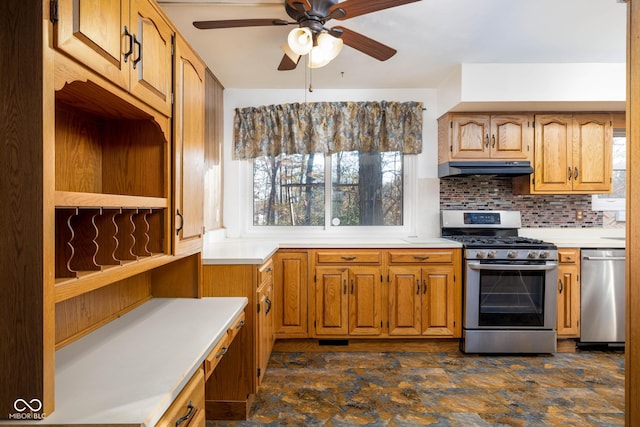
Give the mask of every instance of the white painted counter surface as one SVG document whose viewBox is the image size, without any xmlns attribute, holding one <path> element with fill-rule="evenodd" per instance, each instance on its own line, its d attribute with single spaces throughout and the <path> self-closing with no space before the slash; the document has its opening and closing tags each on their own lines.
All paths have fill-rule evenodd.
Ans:
<svg viewBox="0 0 640 427">
<path fill-rule="evenodd" d="M 361 237 L 357 238 L 327 237 L 306 237 L 296 238 L 288 237 L 264 239 L 251 238 L 235 239 L 209 240 L 205 237 L 204 247 L 202 257 L 203 264 L 262 264 L 270 258 L 280 248 L 299 249 L 340 248 L 364 248 L 379 249 L 402 248 L 410 249 L 423 248 L 461 248 L 461 244 L 452 240 L 436 237 L 418 238 L 403 238 L 375 237 L 371 238 Z"/>
<path fill-rule="evenodd" d="M 242 297 L 218 298 L 197 299 L 183 298 L 155 298 L 95 331 L 57 351 L 55 365 L 55 411 L 37 424 L 120 424 L 153 426 L 163 414 L 237 317 L 247 304 L 247 299 Z"/>
</svg>

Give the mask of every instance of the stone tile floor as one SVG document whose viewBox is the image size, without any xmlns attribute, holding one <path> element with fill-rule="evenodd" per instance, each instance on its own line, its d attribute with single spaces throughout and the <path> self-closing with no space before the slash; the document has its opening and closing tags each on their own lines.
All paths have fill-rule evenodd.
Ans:
<svg viewBox="0 0 640 427">
<path fill-rule="evenodd" d="M 580 351 L 575 353 L 557 353 L 553 355 L 518 356 L 468 355 L 461 353 L 408 353 L 404 352 L 374 353 L 331 352 L 325 353 L 273 353 L 263 383 L 255 399 L 249 420 L 240 422 L 208 422 L 207 426 L 395 426 L 624 426 L 624 354 L 620 352 Z"/>
</svg>

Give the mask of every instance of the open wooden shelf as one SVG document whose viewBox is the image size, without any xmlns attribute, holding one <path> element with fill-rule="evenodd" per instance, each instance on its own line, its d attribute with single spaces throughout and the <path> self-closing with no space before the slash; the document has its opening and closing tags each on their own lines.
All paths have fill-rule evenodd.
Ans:
<svg viewBox="0 0 640 427">
<path fill-rule="evenodd" d="M 78 192 L 66 191 L 55 191 L 55 203 L 56 207 L 102 207 L 125 208 L 136 208 L 140 207 L 151 208 L 169 208 L 169 202 L 167 198 L 123 195 L 99 193 Z"/>
</svg>

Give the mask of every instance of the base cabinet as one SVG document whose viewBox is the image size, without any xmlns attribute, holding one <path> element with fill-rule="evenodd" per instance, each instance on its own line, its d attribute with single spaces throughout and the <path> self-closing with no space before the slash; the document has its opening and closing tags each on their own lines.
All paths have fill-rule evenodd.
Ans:
<svg viewBox="0 0 640 427">
<path fill-rule="evenodd" d="M 459 251 L 391 251 L 389 255 L 389 336 L 400 336 L 461 337 L 461 280 L 459 279 L 460 261 Z"/>
<path fill-rule="evenodd" d="M 557 299 L 558 304 L 557 313 L 557 336 L 563 338 L 580 338 L 580 249 L 576 248 L 558 249 L 558 258 L 559 256 Z"/>
<path fill-rule="evenodd" d="M 306 250 L 286 251 L 280 250 L 274 256 L 274 295 L 276 303 L 274 309 L 275 334 L 277 338 L 309 338 L 307 303 L 308 257 Z"/>
</svg>

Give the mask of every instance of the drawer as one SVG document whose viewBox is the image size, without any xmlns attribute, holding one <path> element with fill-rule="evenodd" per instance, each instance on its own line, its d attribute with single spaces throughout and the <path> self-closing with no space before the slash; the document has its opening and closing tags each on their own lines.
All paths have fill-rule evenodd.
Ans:
<svg viewBox="0 0 640 427">
<path fill-rule="evenodd" d="M 204 362 L 205 379 L 209 379 L 215 368 L 229 348 L 229 345 L 231 341 L 231 337 L 228 331 L 220 340 L 215 346 L 206 358 Z"/>
<path fill-rule="evenodd" d="M 227 331 L 228 339 L 228 344 L 230 345 L 233 340 L 237 335 L 241 329 L 245 326 L 245 314 L 243 311 L 241 314 Z"/>
<path fill-rule="evenodd" d="M 453 263 L 453 251 L 389 251 L 389 263 L 432 263 L 449 264 Z"/>
<path fill-rule="evenodd" d="M 259 268 L 258 273 L 258 284 L 262 283 L 273 276 L 273 261 L 270 259 L 266 262 Z"/>
<path fill-rule="evenodd" d="M 204 374 L 202 369 L 198 369 L 194 375 L 160 419 L 156 425 L 161 426 L 192 427 L 205 427 L 206 424 L 205 403 L 204 395 L 205 391 L 205 383 Z"/>
<path fill-rule="evenodd" d="M 377 264 L 381 264 L 382 254 L 380 251 L 355 251 L 347 250 L 345 251 L 317 251 L 316 263 L 321 264 Z"/>
<path fill-rule="evenodd" d="M 558 250 L 558 259 L 560 263 L 567 264 L 574 264 L 578 262 L 579 258 L 579 251 L 577 250 Z"/>
</svg>

